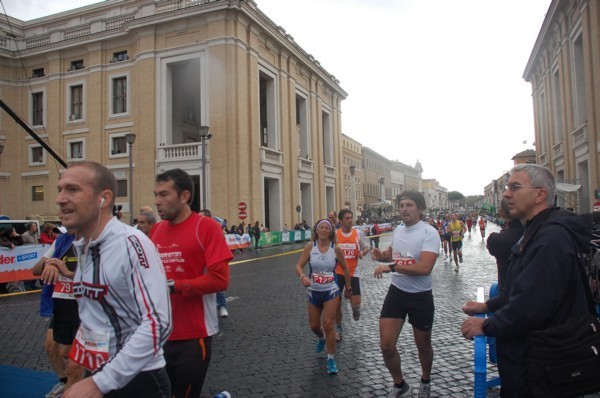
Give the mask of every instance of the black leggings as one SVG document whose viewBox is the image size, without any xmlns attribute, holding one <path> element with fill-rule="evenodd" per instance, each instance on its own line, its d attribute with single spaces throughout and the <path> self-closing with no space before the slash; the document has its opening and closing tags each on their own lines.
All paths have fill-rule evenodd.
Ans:
<svg viewBox="0 0 600 398">
<path fill-rule="evenodd" d="M 120 389 L 111 391 L 103 396 L 106 398 L 121 398 L 140 397 L 163 398 L 171 398 L 171 386 L 165 369 L 164 367 L 156 370 L 143 371 L 134 377 L 127 385 Z"/>
<path fill-rule="evenodd" d="M 167 341 L 163 348 L 167 365 L 166 367 L 168 375 L 172 388 L 172 396 L 175 398 L 196 397 L 200 396 L 211 358 L 212 346 L 212 337 L 197 339 L 174 341 Z"/>
</svg>

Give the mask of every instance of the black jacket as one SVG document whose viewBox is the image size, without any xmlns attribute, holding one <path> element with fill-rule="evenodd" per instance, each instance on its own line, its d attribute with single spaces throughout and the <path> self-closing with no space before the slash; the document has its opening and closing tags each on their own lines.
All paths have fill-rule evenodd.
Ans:
<svg viewBox="0 0 600 398">
<path fill-rule="evenodd" d="M 520 220 L 516 219 L 508 222 L 506 227 L 499 232 L 491 233 L 488 238 L 486 246 L 490 254 L 496 258 L 496 260 L 498 271 L 498 284 L 500 291 L 504 291 L 505 280 L 508 267 L 511 250 L 514 245 L 523 236 L 523 226 Z"/>
<path fill-rule="evenodd" d="M 552 209 L 546 209 L 535 216 L 525 227 L 523 237 L 513 248 L 506 279 L 505 290 L 498 296 L 487 301 L 487 307 L 495 314 L 484 321 L 483 328 L 486 335 L 497 337 L 499 372 L 502 379 L 502 396 L 530 396 L 525 365 L 528 353 L 527 337 L 530 333 L 568 322 L 569 316 L 578 319 L 588 316 L 588 308 L 584 289 L 579 274 L 577 252 L 586 251 L 591 239 L 591 227 L 592 223 L 590 215 L 577 216 Z"/>
</svg>

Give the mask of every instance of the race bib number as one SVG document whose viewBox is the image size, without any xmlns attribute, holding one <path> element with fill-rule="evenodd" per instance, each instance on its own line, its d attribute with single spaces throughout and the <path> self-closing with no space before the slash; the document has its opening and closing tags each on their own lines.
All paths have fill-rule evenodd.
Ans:
<svg viewBox="0 0 600 398">
<path fill-rule="evenodd" d="M 101 333 L 86 331 L 81 325 L 78 330 L 70 351 L 69 356 L 70 359 L 92 372 L 99 368 L 102 364 L 108 361 L 109 357 L 109 332 Z"/>
<path fill-rule="evenodd" d="M 334 281 L 334 277 L 333 273 L 326 273 L 314 274 L 313 272 L 312 277 L 312 281 L 317 284 L 326 284 L 331 283 Z"/>
<path fill-rule="evenodd" d="M 413 257 L 403 254 L 400 252 L 393 252 L 392 257 L 392 259 L 396 265 L 411 265 L 416 263 L 416 261 Z"/>
<path fill-rule="evenodd" d="M 65 277 L 59 274 L 58 282 L 55 284 L 53 293 L 51 298 L 62 299 L 75 299 L 73 292 L 73 280 Z"/>
<path fill-rule="evenodd" d="M 347 259 L 354 259 L 356 256 L 356 250 L 354 249 L 345 249 L 344 247 L 343 251 L 344 257 Z"/>
</svg>

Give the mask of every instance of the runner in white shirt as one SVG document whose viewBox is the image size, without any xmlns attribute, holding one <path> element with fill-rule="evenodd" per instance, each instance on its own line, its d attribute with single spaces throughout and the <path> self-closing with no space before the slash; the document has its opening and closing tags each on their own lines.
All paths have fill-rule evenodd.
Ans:
<svg viewBox="0 0 600 398">
<path fill-rule="evenodd" d="M 69 357 L 85 367 L 91 375 L 69 388 L 62 397 L 68 398 L 91 397 L 167 397 L 171 395 L 171 388 L 165 368 L 162 346 L 171 332 L 171 317 L 166 278 L 158 253 L 151 241 L 140 231 L 122 223 L 112 216 L 116 185 L 114 174 L 102 165 L 92 162 L 82 162 L 71 165 L 63 174 L 58 185 L 57 203 L 63 225 L 76 230 L 81 239 L 74 243 L 78 256 L 78 268 L 74 277 L 74 291 L 78 304 L 81 323 Z"/>
</svg>

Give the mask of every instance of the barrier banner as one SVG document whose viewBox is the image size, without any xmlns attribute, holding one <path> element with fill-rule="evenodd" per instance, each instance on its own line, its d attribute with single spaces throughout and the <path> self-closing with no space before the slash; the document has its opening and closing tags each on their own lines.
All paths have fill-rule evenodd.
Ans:
<svg viewBox="0 0 600 398">
<path fill-rule="evenodd" d="M 251 238 L 249 234 L 237 235 L 239 234 L 225 234 L 226 243 L 231 250 L 247 248 L 251 246 Z"/>
<path fill-rule="evenodd" d="M 0 283 L 4 283 L 9 282 L 25 280 L 38 279 L 32 273 L 32 268 L 49 249 L 49 245 L 35 244 L 37 245 L 30 245 L 18 246 L 13 249 L 0 248 Z"/>
<path fill-rule="evenodd" d="M 281 232 L 281 242 L 284 243 L 295 242 L 302 241 L 310 239 L 310 229 L 309 231 L 303 230 L 290 230 L 292 231 L 285 232 Z"/>
<path fill-rule="evenodd" d="M 261 232 L 261 236 L 259 241 L 259 245 L 276 245 L 280 243 L 281 241 L 281 232 L 279 231 L 276 231 L 272 232 Z"/>
</svg>

